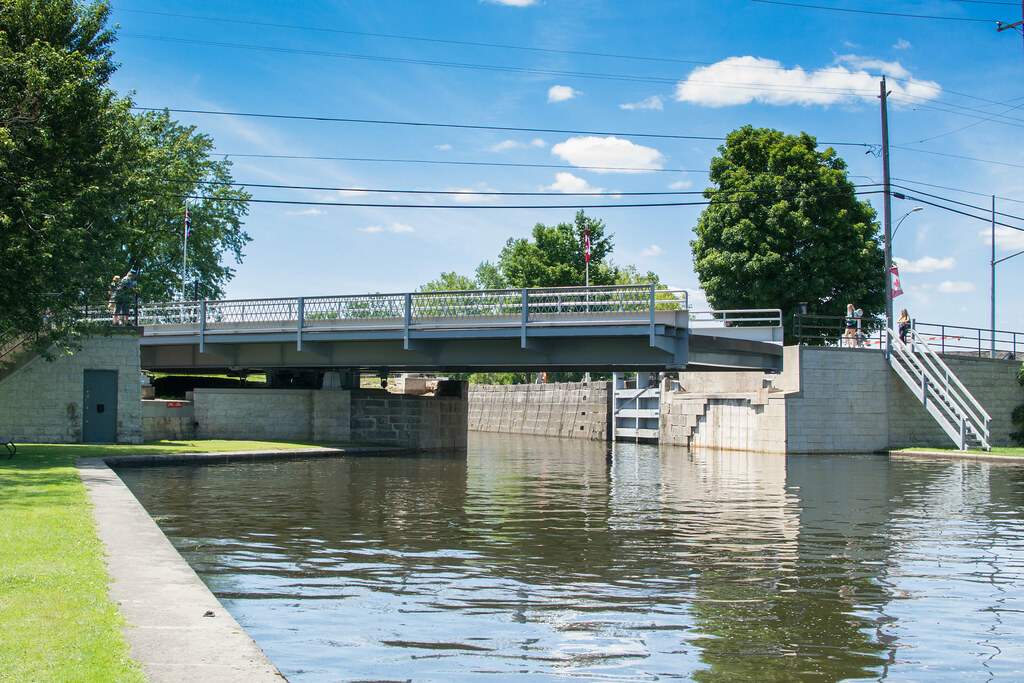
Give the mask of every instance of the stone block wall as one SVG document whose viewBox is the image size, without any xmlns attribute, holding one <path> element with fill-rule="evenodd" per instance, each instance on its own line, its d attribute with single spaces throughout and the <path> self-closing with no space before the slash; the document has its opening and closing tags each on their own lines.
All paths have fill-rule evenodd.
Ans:
<svg viewBox="0 0 1024 683">
<path fill-rule="evenodd" d="M 577 383 L 471 386 L 469 392 L 469 430 L 547 436 L 603 441 L 610 439 L 612 388 L 610 382 L 583 382 Z"/>
<path fill-rule="evenodd" d="M 241 389 L 225 389 L 197 388 L 194 392 L 194 417 L 197 424 L 196 437 L 202 439 L 240 439 L 319 441 L 351 441 L 350 392 L 341 390 Z"/>
<path fill-rule="evenodd" d="M 443 396 L 425 396 L 393 394 L 383 390 L 360 389 L 351 392 L 351 438 L 356 441 L 392 444 L 422 450 L 464 450 L 467 446 L 467 427 L 468 419 L 467 386 L 465 382 L 449 382 Z"/>
<path fill-rule="evenodd" d="M 695 449 L 737 450 L 784 453 L 786 444 L 785 401 L 781 395 L 770 396 L 764 390 L 742 394 L 717 394 L 695 395 L 684 392 L 663 392 L 661 402 L 660 441 L 667 444 L 686 446 Z"/>
<path fill-rule="evenodd" d="M 801 390 L 786 395 L 786 453 L 871 452 L 888 449 L 889 386 L 892 373 L 881 352 L 861 349 L 840 349 L 802 346 L 796 348 Z"/>
<path fill-rule="evenodd" d="M 121 331 L 113 336 L 84 338 L 80 349 L 69 354 L 59 355 L 51 362 L 37 356 L 0 382 L 0 434 L 25 442 L 77 443 L 82 440 L 84 388 L 84 370 L 117 370 L 117 443 L 141 443 L 143 436 L 140 397 L 140 359 L 138 335 L 129 331 Z"/>
<path fill-rule="evenodd" d="M 197 433 L 193 401 L 151 399 L 141 401 L 143 437 L 144 441 L 167 440 L 182 440 L 195 439 Z"/>
</svg>

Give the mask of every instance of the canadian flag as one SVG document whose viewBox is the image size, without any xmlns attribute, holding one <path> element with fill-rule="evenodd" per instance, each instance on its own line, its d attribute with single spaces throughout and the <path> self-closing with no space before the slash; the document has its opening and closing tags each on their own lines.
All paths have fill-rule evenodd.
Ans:
<svg viewBox="0 0 1024 683">
<path fill-rule="evenodd" d="M 585 262 L 589 262 L 591 254 L 591 242 L 589 232 L 589 228 L 585 229 L 584 244 L 584 248 Z"/>
<path fill-rule="evenodd" d="M 891 276 L 891 299 L 893 299 L 904 293 L 901 288 L 897 265 L 890 268 Z"/>
</svg>

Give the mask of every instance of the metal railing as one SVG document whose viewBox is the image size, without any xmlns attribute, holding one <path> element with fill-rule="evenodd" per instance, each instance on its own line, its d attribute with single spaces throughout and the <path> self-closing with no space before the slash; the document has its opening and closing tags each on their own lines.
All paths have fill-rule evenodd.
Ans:
<svg viewBox="0 0 1024 683">
<path fill-rule="evenodd" d="M 690 311 L 690 322 L 692 327 L 782 327 L 782 313 L 780 309 L 729 309 L 716 311 L 714 310 Z"/>
<path fill-rule="evenodd" d="M 991 418 L 981 405 L 936 353 L 919 332 L 913 329 L 908 330 L 906 344 L 900 341 L 898 334 L 890 328 L 886 330 L 890 350 L 889 363 L 905 383 L 915 394 L 940 426 L 961 450 L 966 450 L 972 439 L 985 450 L 990 450 L 990 428 Z"/>
<path fill-rule="evenodd" d="M 1024 357 L 1024 332 L 986 329 L 937 323 L 929 323 L 912 320 L 911 327 L 939 353 L 1017 359 Z M 844 337 L 846 316 L 803 315 L 796 313 L 792 325 L 797 344 L 807 344 L 833 346 L 853 346 L 871 348 L 884 348 L 886 325 L 884 318 L 861 318 L 854 334 L 854 339 L 851 343 Z"/>
<path fill-rule="evenodd" d="M 624 321 L 653 322 L 655 311 L 687 311 L 687 296 L 684 290 L 657 289 L 650 285 L 601 287 L 451 291 L 212 301 L 183 301 L 141 305 L 138 310 L 138 323 L 148 328 L 219 330 L 324 329 L 342 329 L 363 326 L 462 326 L 478 324 L 518 325 L 527 322 L 574 323 L 620 322 Z M 93 319 L 110 320 L 109 312 L 103 311 Z"/>
<path fill-rule="evenodd" d="M 856 318 L 852 335 L 846 336 L 846 316 L 829 316 L 794 313 L 793 330 L 797 344 L 884 349 L 886 324 L 885 318 L 866 317 Z"/>
<path fill-rule="evenodd" d="M 927 323 L 914 321 L 912 327 L 940 353 L 955 353 L 981 357 L 992 357 L 1011 359 L 1021 359 L 1024 355 L 1024 332 L 976 328 L 936 323 Z"/>
</svg>

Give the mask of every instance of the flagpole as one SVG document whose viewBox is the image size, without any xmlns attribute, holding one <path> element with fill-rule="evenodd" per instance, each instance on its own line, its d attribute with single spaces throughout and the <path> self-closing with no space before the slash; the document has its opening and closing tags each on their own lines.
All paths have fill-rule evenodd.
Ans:
<svg viewBox="0 0 1024 683">
<path fill-rule="evenodd" d="M 182 292 L 181 301 L 186 301 L 186 285 L 187 277 L 186 273 L 187 263 L 187 244 L 189 229 L 189 219 L 187 201 L 184 202 L 185 214 L 185 221 L 183 245 L 183 256 L 182 279 Z"/>
</svg>

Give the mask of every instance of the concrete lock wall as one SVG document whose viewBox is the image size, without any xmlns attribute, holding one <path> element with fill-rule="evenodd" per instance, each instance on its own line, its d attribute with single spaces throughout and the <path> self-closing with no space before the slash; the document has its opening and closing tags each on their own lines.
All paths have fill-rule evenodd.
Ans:
<svg viewBox="0 0 1024 683">
<path fill-rule="evenodd" d="M 468 428 L 477 431 L 549 436 L 602 441 L 610 439 L 612 388 L 610 382 L 581 382 L 576 383 L 475 386 L 469 387 L 469 409 Z"/>
<path fill-rule="evenodd" d="M 116 435 L 117 443 L 141 443 L 143 439 L 140 397 L 140 360 L 138 336 L 130 331 L 121 331 L 113 336 L 83 338 L 80 349 L 68 354 L 59 354 L 51 362 L 37 355 L 0 382 L 0 433 L 17 441 L 34 442 L 77 443 L 82 441 L 85 370 L 112 370 L 117 372 L 117 406 Z"/>
<path fill-rule="evenodd" d="M 890 368 L 878 351 L 795 346 L 786 348 L 782 374 L 751 372 L 701 372 L 680 373 L 680 390 L 662 393 L 662 441 L 679 445 L 785 453 L 867 452 L 911 446 L 949 447 L 952 442 L 910 390 Z M 990 429 L 992 446 L 1010 446 L 1010 412 L 1024 400 L 1024 390 L 1015 380 L 1021 362 L 948 355 L 942 358 L 992 417 Z"/>
<path fill-rule="evenodd" d="M 381 390 L 355 390 L 351 392 L 351 440 L 385 443 L 423 450 L 465 450 L 467 445 L 468 409 L 466 382 L 444 382 L 445 387 L 440 396 L 426 396 L 394 394 Z"/>
<path fill-rule="evenodd" d="M 338 390 L 244 389 L 227 389 L 197 388 L 193 393 L 193 406 L 196 438 L 211 439 L 327 441 L 351 441 L 351 392 Z"/>
</svg>

